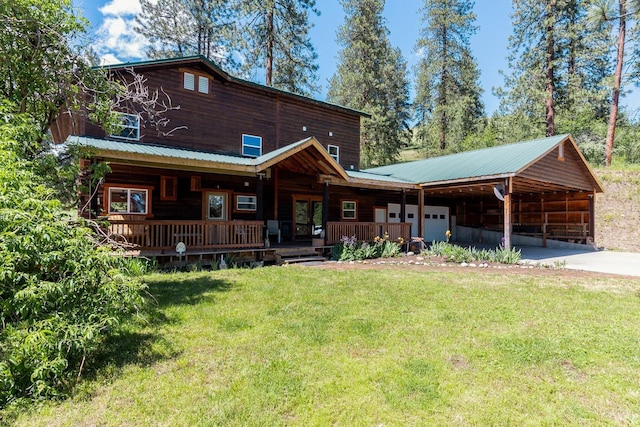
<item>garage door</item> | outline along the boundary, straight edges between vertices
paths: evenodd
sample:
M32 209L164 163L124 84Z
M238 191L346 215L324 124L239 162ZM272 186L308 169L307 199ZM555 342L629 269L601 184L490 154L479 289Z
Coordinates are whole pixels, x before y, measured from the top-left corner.
M440 241L446 240L445 234L449 227L449 208L442 206L431 206L425 205L424 210L424 236L425 242Z

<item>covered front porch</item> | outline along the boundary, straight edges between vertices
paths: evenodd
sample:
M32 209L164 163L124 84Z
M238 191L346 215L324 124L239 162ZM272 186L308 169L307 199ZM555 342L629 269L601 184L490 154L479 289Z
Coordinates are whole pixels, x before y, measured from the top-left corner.
M255 249L276 246L277 240L268 240L268 230L264 221L245 221L241 220L223 221L184 221L162 220L118 219L108 221L107 232L112 240L122 243L129 249L134 249L138 251L162 254L174 252L178 243L182 242L188 251L220 251L236 249ZM336 244L345 236L353 236L362 241L372 241L377 237L382 237L386 234L392 240L402 239L409 242L411 235L411 223L343 222L327 222L325 237L316 242L312 239L306 240L299 239L296 245L303 246L326 246Z

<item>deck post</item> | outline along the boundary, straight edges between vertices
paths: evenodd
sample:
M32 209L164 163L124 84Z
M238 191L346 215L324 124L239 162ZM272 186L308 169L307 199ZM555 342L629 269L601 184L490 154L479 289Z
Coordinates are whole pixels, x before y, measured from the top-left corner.
M256 220L260 221L264 220L264 185L263 178L262 174L259 174L259 179L256 186Z
M406 191L403 187L401 194L401 201L400 218L400 222L405 222L406 212Z
M327 178L324 182L323 190L322 209L322 229L324 233L324 245L326 245L328 236L327 227L328 218L329 214L329 181Z
M593 194L589 194L589 228L588 235L591 239L592 243L595 243L595 205L596 193L595 189Z
M424 228L424 207L425 203L424 198L424 189L421 188L418 192L418 233L418 237L424 238L425 231Z
M512 182L511 178L505 178L504 204L504 249L511 249L512 220L511 215L511 204Z

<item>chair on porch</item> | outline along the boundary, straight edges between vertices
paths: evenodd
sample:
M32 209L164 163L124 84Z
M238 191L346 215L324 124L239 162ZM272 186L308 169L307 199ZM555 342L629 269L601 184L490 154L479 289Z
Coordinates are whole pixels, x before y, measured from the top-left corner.
M279 223L278 220L267 220L267 238L269 238L273 235L277 236L277 242L281 244L281 231L279 227Z

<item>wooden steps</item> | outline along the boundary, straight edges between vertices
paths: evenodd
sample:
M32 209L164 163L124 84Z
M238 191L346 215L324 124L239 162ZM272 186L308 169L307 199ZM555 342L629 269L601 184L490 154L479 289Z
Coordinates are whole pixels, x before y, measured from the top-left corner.
M327 260L317 248L312 247L294 247L290 248L276 248L276 261L278 265L287 265L297 263L320 262L324 262Z

